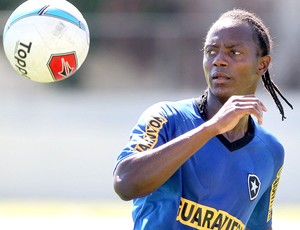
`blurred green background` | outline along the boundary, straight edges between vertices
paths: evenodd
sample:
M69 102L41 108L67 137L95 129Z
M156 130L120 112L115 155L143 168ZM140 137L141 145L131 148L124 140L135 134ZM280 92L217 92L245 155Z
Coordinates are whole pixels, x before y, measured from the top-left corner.
M60 213L64 210L73 217L87 212L89 216L96 216L98 221L88 219L83 225L94 223L94 227L110 222L110 219L101 219L104 210L124 210L125 222L130 222L130 202L122 202L115 194L112 187L112 173L116 157L128 139L130 130L144 109L156 102L163 100L174 100L201 95L206 86L202 70L202 46L207 30L220 14L227 10L239 7L257 13L267 24L274 39L273 59L271 71L272 77L284 94L295 107L293 111L286 107L287 120L283 122L274 102L261 85L258 94L267 105L268 111L264 117L264 126L275 134L284 143L286 150L285 165L277 194L276 204L280 213L289 213L285 210L298 210L300 189L300 175L297 169L300 162L297 143L299 139L299 98L300 78L298 42L300 35L298 27L300 2L296 0L225 0L221 1L215 0L167 0L163 1L147 0L128 0L78 1L71 1L81 11L89 25L91 38L90 50L86 61L75 75L64 81L51 84L43 84L32 82L17 74L12 68L5 57L2 44L0 48L0 115L0 206L6 207L0 211L0 222L11 224L17 214ZM24 1L12 0L0 0L0 23L1 42L3 28L11 12ZM299 214L293 214L293 221L300 219ZM43 204L50 208L43 212ZM109 229L120 229L116 226Z

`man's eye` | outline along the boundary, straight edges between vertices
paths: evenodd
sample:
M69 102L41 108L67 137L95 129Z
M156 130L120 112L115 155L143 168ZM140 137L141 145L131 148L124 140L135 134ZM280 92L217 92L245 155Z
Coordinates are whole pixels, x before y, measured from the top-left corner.
M205 51L208 56L212 56L216 55L216 51L209 49Z
M231 53L234 55L240 55L241 53L241 52L236 50L232 50Z

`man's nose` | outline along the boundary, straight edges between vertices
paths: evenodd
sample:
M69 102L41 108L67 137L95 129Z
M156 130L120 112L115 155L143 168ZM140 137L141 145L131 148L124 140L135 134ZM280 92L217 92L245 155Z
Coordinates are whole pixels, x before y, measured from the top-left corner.
M216 66L227 66L228 64L227 58L225 53L220 51L219 51L215 57L214 56L213 65Z

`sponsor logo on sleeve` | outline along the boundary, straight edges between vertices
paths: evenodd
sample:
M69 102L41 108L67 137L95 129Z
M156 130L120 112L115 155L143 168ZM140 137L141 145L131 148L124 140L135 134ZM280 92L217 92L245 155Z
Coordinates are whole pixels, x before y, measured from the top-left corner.
M140 152L151 149L155 146L158 140L159 132L162 128L164 123L168 122L166 121L168 120L164 117L160 116L152 116L151 118L146 125L145 133L142 140L136 145L135 150Z
M271 188L270 197L269 208L268 213L267 222L270 221L270 220L272 216L272 209L275 198L276 193L278 186L280 178L281 172L282 172L282 168L280 168L277 174L276 178L273 183Z

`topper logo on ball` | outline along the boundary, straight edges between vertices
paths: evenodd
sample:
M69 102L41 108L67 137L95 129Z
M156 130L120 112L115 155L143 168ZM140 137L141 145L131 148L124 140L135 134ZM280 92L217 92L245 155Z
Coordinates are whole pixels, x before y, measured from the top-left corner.
M18 40L16 47L16 53L14 57L15 57L16 61L16 65L15 65L21 74L25 76L28 74L27 70L25 69L26 67L26 60L27 56L30 52L32 44L32 42L29 42L29 44L25 44L19 41Z

